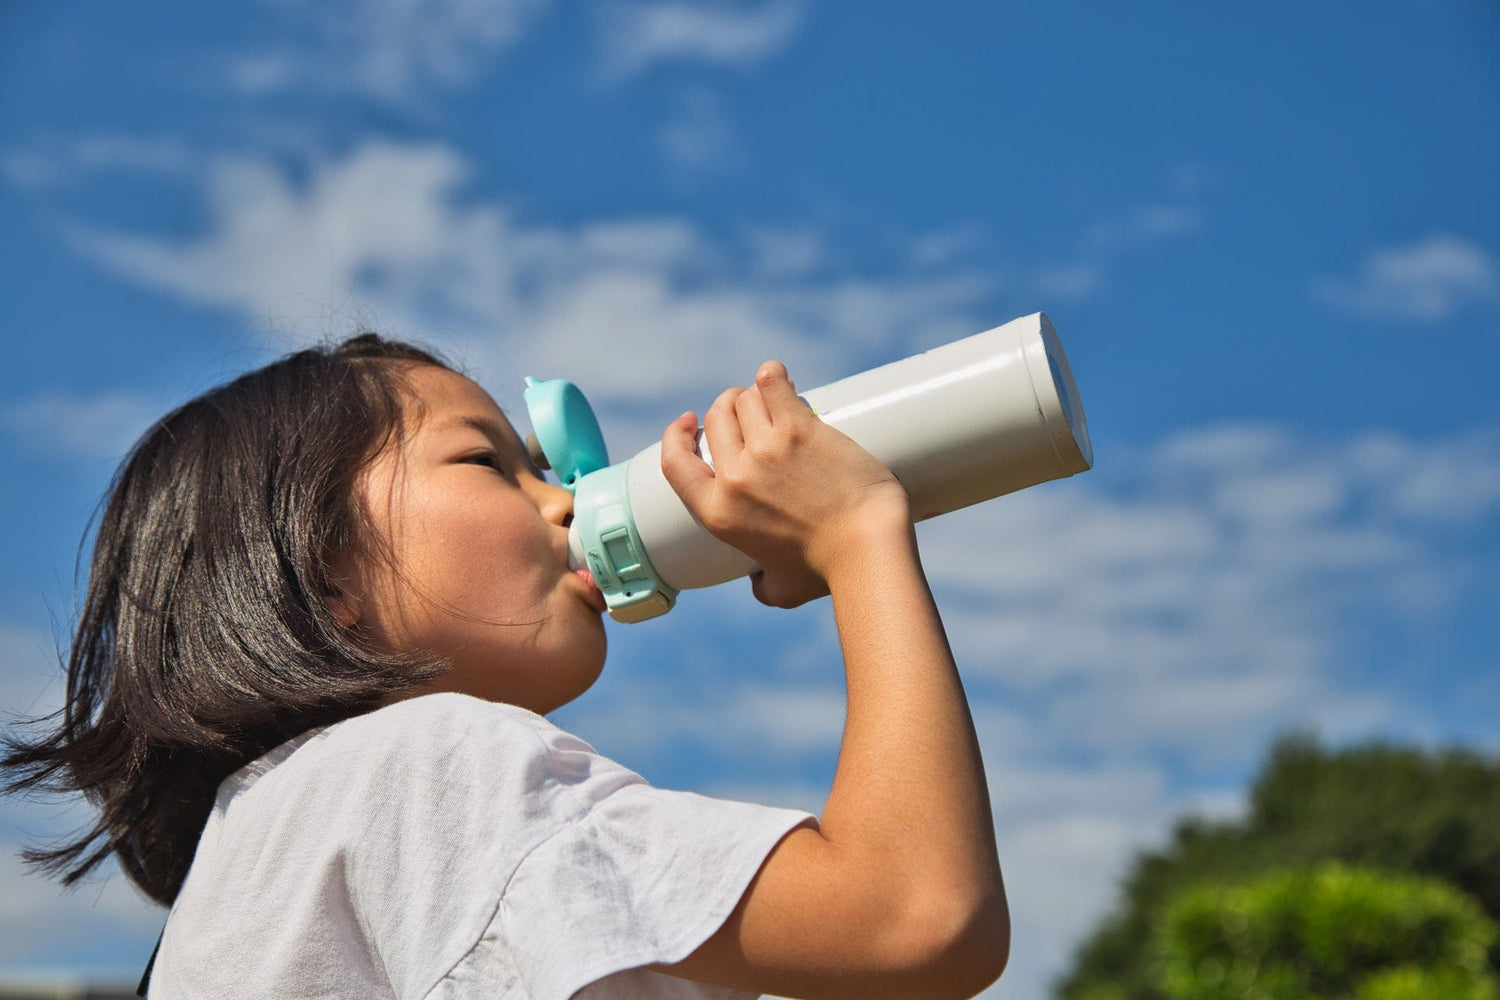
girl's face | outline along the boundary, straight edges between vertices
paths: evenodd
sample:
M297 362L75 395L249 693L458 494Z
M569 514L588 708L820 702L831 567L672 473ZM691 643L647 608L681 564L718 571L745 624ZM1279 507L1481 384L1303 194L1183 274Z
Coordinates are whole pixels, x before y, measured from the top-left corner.
M471 380L445 369L422 366L407 373L412 399L406 407L406 440L380 454L362 479L362 498L390 561L372 557L341 575L347 585L338 610L388 650L429 652L447 658L452 668L417 692L457 691L546 713L577 697L597 679L605 660L604 600L588 574L568 568L567 528L572 516L572 494L541 479L518 436L489 395Z

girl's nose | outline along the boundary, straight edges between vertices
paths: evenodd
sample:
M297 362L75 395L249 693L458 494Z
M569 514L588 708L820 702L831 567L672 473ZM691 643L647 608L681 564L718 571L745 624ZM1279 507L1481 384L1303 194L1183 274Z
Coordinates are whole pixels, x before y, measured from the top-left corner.
M562 487L544 480L537 480L534 489L537 506L544 519L551 523L566 527L570 526L573 518L573 494Z

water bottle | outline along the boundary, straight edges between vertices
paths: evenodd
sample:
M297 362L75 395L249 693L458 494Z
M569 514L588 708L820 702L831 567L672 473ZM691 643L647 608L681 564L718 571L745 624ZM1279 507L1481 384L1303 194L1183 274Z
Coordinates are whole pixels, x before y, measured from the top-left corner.
M1091 468L1094 456L1077 387L1053 326L1043 313L1034 313L973 336L806 391L801 397L819 417L848 435L891 469L910 495L913 518L918 521ZM711 535L687 510L660 471L660 441L611 466L597 421L583 394L570 381L526 379L525 402L534 430L527 440L534 459L576 495L568 548L572 567L589 569L615 621L639 622L668 612L681 590L708 587L747 575L758 568L749 557ZM699 453L713 464L700 430Z

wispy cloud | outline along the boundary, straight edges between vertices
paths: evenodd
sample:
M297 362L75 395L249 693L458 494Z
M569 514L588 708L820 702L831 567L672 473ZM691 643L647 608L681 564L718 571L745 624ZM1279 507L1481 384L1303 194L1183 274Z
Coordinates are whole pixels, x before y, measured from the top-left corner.
M1100 262L1076 261L1072 263L1039 268L1035 273L1033 279L1039 291L1050 298L1069 300L1080 299L1094 292L1102 285L1104 278L1104 267Z
M128 391L113 390L90 394L52 390L31 395L7 404L0 412L0 424L21 449L37 453L62 454L75 457L117 459L122 456L136 439L162 413L159 403Z
M635 76L659 64L677 63L740 68L757 64L781 50L792 39L804 20L801 0L766 0L757 4L671 0L613 0L597 7L597 35L603 58L603 69L608 79L620 80Z
M1316 298L1347 313L1379 320L1443 323L1467 307L1495 304L1500 298L1500 262L1492 251L1471 240L1450 234L1435 234L1409 244L1377 250L1367 255L1352 276L1318 278L1312 287Z
M1335 443L1268 426L1230 425L1184 432L1131 459L1133 471L1113 477L1133 484L1101 497L1084 488L1034 490L923 526L935 585L950 603L956 643L970 667L1016 695L1044 701L1046 724L1076 745L1129 755L1153 748L1208 763L1250 754L1274 729L1306 722L1338 735L1367 731L1392 716L1394 707L1379 691L1336 691L1335 671L1356 636L1344 629L1351 608L1413 622L1446 606L1471 569L1445 543L1500 511L1500 436L1490 433L1423 442L1375 432ZM1411 490L1411 479L1442 485L1440 502L1429 488ZM974 537L988 539L984 561L972 558Z
M465 198L468 163L445 147L371 143L342 158L315 162L300 181L268 161L222 159L209 169L206 184L208 227L203 236L182 240L77 227L71 238L81 252L121 275L192 302L232 308L295 343L347 331L349 313L387 333L437 339L506 380L519 380L521 365L537 374L567 374L605 402L626 406L706 405L717 388L700 365L659 363L662 357L708 353L748 374L767 356L782 357L802 379L844 376L850 359L909 343L929 347L950 329L979 329L967 314L992 288L983 274L948 269L864 275L809 273L807 252L817 235L801 237L798 266L768 267L765 234L734 243L712 241L684 219L630 218L564 226L522 221L502 204ZM783 248L797 230L777 231Z
M747 242L752 255L752 267L757 273L773 278L811 274L826 266L830 261L831 254L820 233L801 228L780 226L756 226L747 233Z
M700 171L722 165L732 158L738 145L734 129L720 99L710 91L698 89L680 95L671 119L658 133L658 144L669 161L685 170Z
M58 138L39 140L0 154L0 172L16 187L33 190L64 186L86 180L105 172L120 172L174 176L184 176L200 161L191 149L179 140L115 134L95 134L64 139Z
M8 969L67 968L72 975L125 974L127 970L112 968L80 968L77 950L68 948L58 932L65 927L70 940L112 941L114 952L133 946L138 964L130 970L138 974L164 921L165 912L135 891L123 877L114 877L62 894L46 879L25 869L17 856L20 844L0 841L0 922L8 931L0 940L0 965Z
M17 716L31 718L42 716L62 707L64 693L61 670L55 642L41 633L0 619L0 725L8 726Z
M44 877L25 868L17 855L21 846L47 842L76 830L88 817L81 801L60 802L10 796L0 799L0 924L7 932L0 936L0 965L11 979L16 969L68 968L73 976L121 972L115 969L79 968L76 949L69 951L68 940L116 941L135 948L141 966L160 927L164 912L140 896L121 878L92 882L66 894ZM34 718L61 707L63 687L54 644L49 636L13 623L0 621L0 725L8 727L20 717ZM68 928L67 938L58 932Z
M226 60L229 85L249 97L295 90L352 94L392 104L419 104L430 94L470 83L495 56L516 42L548 0L260 0L272 15L285 19L288 29L280 34L282 42Z
M1204 224L1204 215L1201 209L1193 204L1163 201L1136 205L1116 216L1100 220L1089 227L1084 234L1085 243L1094 249L1109 251L1123 250L1173 239L1195 231Z
M1204 230L1210 217L1202 198L1213 182L1214 170L1204 164L1190 163L1177 166L1167 176L1165 196L1148 199L1097 217L1081 229L1072 252L1030 268L1023 278L1052 300L1078 300L1093 295L1106 285L1111 266L1121 257L1190 237Z

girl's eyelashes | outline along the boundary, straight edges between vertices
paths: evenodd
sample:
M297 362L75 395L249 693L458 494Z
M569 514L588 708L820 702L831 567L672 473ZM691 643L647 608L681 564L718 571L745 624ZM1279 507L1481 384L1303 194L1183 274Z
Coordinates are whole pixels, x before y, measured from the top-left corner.
M493 451L484 451L465 456L459 459L460 464L474 464L488 467L503 475L507 473L498 453Z

